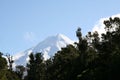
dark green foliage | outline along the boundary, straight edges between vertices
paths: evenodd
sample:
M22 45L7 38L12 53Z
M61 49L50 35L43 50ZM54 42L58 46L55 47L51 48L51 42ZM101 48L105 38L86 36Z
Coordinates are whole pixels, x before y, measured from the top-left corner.
M6 75L5 77L6 73L7 63L6 59L2 57L3 52L2 54L0 51L0 80L2 80L6 79Z
M45 64L43 62L43 58L41 53L37 53L35 56L35 64L36 66L35 67L36 73L34 73L38 75L35 75L35 80L46 80L44 79L45 77Z
M73 73L74 69L73 66L74 68L74 62L76 58L77 58L79 54L78 55L76 48L75 50L74 46L70 45L65 48L62 48L62 50L57 52L52 61L51 60L52 64L49 65L47 71L48 73L47 72L49 79L50 80L54 79L61 80L72 80L72 76L75 74ZM48 74L49 72L51 74Z
M36 53L35 56L32 52L29 56L30 59L28 65L27 64L28 72L27 70L28 74L25 78L25 80L44 80L45 76L45 66L43 62L43 58L41 54L42 53Z
M80 27L76 32L76 36L78 37L79 41L80 42L74 44L76 45L75 47L70 45L65 48L62 48L62 50L57 52L55 56L51 59L49 61L45 61L48 63L47 66L47 73L48 78L47 80L85 80L111 80L120 79L119 77L120 71L119 66L120 68L120 19L116 17L117 18L111 19L113 18L108 19L110 20L104 21L106 32L107 33L102 34L100 39L98 32L96 31L92 33L90 32L88 32L88 34L85 39L84 37L83 39ZM75 54L72 54L73 53Z
M16 74L16 73L12 71L7 68L7 62L5 58L3 56L2 58L2 53L0 51L0 80L20 80Z
M6 73L7 80L20 80L20 79L15 72L8 70Z
M16 74L17 73L12 72L8 70L2 70L0 73L0 80L20 80Z
M7 68L7 63L6 59L2 57L2 53L0 51L0 70L2 70L6 68Z
M35 75L32 74L35 74L35 61L33 53L32 52L29 56L30 59L28 65L27 63L28 70L28 74L26 78L28 79L26 80L34 80L35 79Z
M25 70L25 67L21 65L17 65L16 68L16 73L21 80L23 79L23 75Z
M96 48L99 52L100 65L99 65L97 73L102 73L102 75L98 77L106 78L108 80L112 80L118 78L119 80L120 69L117 67L120 67L120 63L119 65L120 59L120 19L116 17L117 18L111 19L113 18L108 19L110 20L104 21L104 23L106 27L106 34L102 34L102 41L99 46L101 47L97 48L96 46Z

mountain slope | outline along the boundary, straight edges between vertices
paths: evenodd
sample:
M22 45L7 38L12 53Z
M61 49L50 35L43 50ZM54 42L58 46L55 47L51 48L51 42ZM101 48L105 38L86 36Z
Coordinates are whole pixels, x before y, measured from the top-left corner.
M34 53L38 52L42 52L44 59L46 60L53 56L54 56L54 55L57 51L61 50L62 47L66 47L66 45L70 44L74 44L72 43L74 42L67 37L61 34L57 34L59 35L49 37L45 39L45 40L41 42L37 45L36 46L26 50L23 52L21 52L15 55L14 58L15 62L14 66L17 65L24 65L24 67L29 59L29 55L32 51Z

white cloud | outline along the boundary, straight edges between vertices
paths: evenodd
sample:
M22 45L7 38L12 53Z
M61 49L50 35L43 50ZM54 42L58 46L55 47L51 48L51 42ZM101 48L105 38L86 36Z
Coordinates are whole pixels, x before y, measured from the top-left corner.
M29 42L32 43L30 42L34 43L36 41L36 37L35 33L31 32L26 32L24 35L24 37L25 41Z
M113 15L105 18L101 18L95 25L92 30L92 32L97 31L98 31L99 34L104 33L105 33L105 28L104 30L105 26L104 23L103 25L104 20L108 20L111 16L112 18L116 17L120 17L120 14L115 14L117 15Z
M101 18L95 25L92 30L94 33L94 31L98 31L99 34L104 33L105 33L105 29L104 31L105 24L104 26L103 21L107 19L108 18Z

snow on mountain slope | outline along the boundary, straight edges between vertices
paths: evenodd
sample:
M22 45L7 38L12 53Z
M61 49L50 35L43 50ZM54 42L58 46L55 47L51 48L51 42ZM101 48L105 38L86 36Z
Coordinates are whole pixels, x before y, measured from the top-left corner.
M15 55L14 58L15 62L14 66L17 65L24 65L24 67L29 59L29 55L32 51L33 53L42 52L44 59L46 60L53 56L54 56L54 55L57 51L61 50L62 47L66 47L66 45L70 44L74 44L72 43L74 42L67 37L61 34L57 34L56 36L49 37L45 39L45 40L41 42L37 45L36 46L26 50L23 52L21 52Z

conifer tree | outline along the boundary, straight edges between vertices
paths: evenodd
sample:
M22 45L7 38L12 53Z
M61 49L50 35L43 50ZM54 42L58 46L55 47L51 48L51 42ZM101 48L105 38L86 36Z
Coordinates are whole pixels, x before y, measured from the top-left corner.
M34 54L32 52L29 56L30 59L28 64L27 65L28 70L27 73L28 73L26 77L24 78L27 80L34 80L35 79L35 75L32 74L36 74L35 70L36 68L35 67L35 63Z
M36 75L35 80L45 80L45 65L43 61L43 58L42 53L36 53L35 56L35 65L36 69L35 67L36 72L35 70L36 74L35 77Z
M45 80L45 66L43 62L43 58L41 53L36 53L35 56L32 52L29 56L30 59L28 65L27 64L28 69L27 73L28 71L28 74L25 78L25 80ZM33 74L34 74L34 75L33 76Z

